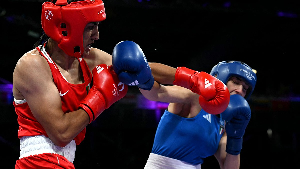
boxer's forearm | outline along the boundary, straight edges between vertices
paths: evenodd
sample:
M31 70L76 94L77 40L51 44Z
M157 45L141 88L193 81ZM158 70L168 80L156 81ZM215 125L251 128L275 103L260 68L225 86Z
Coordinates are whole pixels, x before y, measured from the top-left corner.
M175 79L176 68L166 65L160 63L150 62L149 61L149 66L150 66L152 71L152 75L153 75L156 82L163 84L173 84L173 82Z
M238 155L232 155L228 153L227 153L224 163L223 169L239 169L240 165L240 154Z

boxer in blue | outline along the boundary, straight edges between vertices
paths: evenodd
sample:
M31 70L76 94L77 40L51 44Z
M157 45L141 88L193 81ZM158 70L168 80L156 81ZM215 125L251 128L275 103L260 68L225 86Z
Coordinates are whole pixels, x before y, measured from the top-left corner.
M214 155L219 163L221 169L230 169L239 168L240 164L240 153L242 148L243 136L246 128L251 116L251 111L246 99L248 99L253 91L257 80L256 75L252 69L244 63L236 61L226 62L221 62L214 66L211 72L211 77L189 69L182 67L176 69L159 63L147 63L142 51L136 43L117 43L113 53L113 66L121 81L130 85L137 85L144 96L150 100L166 102L170 103L167 109L161 118L156 133L152 150L145 166L145 169L200 169L204 158ZM219 81L213 81L214 75L227 86L217 85ZM215 95L206 89L211 87L216 91ZM227 102L227 98L226 87L230 95L230 103ZM165 86L161 84L175 84Z

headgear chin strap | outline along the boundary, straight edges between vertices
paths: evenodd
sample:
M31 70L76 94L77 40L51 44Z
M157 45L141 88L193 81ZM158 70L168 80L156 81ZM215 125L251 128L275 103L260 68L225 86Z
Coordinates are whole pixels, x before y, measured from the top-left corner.
M251 67L244 63L239 61L232 61L226 62L228 61L222 61L213 67L210 73L213 76L217 75L217 78L223 82L226 85L230 77L235 76L240 77L247 82L250 86L245 97L247 99L249 99L250 95L253 93L256 83L257 79L256 74Z
M106 15L105 11L104 4L101 0L88 0L72 2L68 5L67 0L59 0L54 4L51 2L44 2L42 6L41 21L42 27L47 36L56 41L58 45L67 55L76 57L80 57L83 53L84 49L83 44L83 35L84 29L87 24L91 22L98 22L102 21L106 19Z

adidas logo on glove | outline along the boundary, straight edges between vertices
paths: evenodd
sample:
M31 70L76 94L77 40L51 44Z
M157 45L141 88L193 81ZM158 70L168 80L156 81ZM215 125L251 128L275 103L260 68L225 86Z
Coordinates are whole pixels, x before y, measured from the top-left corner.
M209 81L209 80L205 78L205 88L207 88L212 85Z
M130 83L130 84L127 85L131 86L135 86L139 85L139 83L136 79L135 81Z

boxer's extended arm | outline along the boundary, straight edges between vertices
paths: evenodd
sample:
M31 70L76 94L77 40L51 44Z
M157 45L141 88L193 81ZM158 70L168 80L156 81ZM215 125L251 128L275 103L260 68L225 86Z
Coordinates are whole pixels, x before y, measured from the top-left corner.
M191 103L193 99L197 98L200 96L196 94L185 88L178 86L166 86L159 84L155 81L154 80L154 84L151 90L146 90L140 89L140 92L148 99L154 101L158 101L170 103Z
M200 95L199 102L203 109L212 114L219 114L225 110L229 102L229 93L227 87L221 82L215 78L210 75L203 72L201 73L185 68L175 68L159 63L152 63L154 62L148 64L151 68L152 74L155 80L156 81L162 84L174 84L190 89L194 92ZM198 80L202 78L202 81Z

